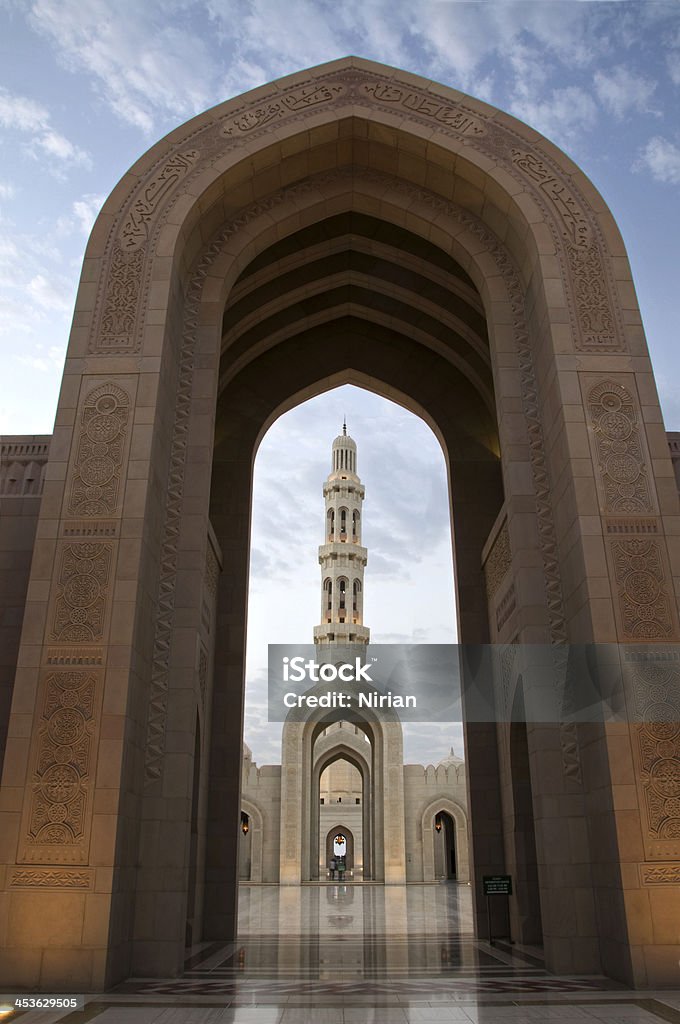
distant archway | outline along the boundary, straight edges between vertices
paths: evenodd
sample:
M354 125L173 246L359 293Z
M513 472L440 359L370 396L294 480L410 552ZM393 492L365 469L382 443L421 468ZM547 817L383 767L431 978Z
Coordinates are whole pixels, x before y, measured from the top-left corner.
M429 881L453 878L460 882L468 882L470 878L468 820L463 808L446 796L442 795L430 802L423 812L420 824L423 858L423 880ZM438 819L442 825L443 837L436 827ZM445 825L447 817L451 824Z

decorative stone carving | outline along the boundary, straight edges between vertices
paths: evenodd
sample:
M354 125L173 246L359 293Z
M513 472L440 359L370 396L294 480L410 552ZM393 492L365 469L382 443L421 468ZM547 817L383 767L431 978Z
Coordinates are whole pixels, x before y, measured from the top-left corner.
M635 720L637 780L643 817L646 854L651 859L680 859L680 667L676 649L638 649L626 650L624 668L628 686L629 716ZM663 878L650 876L650 881L660 882Z
M103 543L74 543L65 547L62 553L53 627L49 637L52 642L73 643L89 643L102 640L109 578L112 556L112 545Z
M618 597L624 636L629 639L646 640L666 639L674 633L670 599L665 588L666 578L660 544L657 540L637 538L612 542L611 548L619 591Z
M110 515L117 510L121 468L124 452L126 431L130 412L130 397L124 389L113 383L107 383L94 388L86 397L81 414L80 430L76 450L76 458L68 505L68 515L93 516Z
M664 865L645 864L640 866L641 881L643 885L676 885L680 884L680 864Z
M486 134L486 127L462 104L453 105L432 94L427 94L399 86L394 83L382 82L378 80L365 83L360 91L365 95L370 95L379 103L402 107L410 112L432 120L447 128L452 129L461 135L482 136Z
M44 684L40 725L34 743L28 817L21 862L87 863L89 846L88 825L91 809L93 775L96 759L102 692L95 675L86 671L54 671L47 675Z
M229 120L222 130L223 134L228 136L248 133L269 123L280 119L289 113L297 113L330 102L345 90L341 85L332 85L323 84L309 86L284 95L268 103L246 110L235 118Z
M572 280L579 333L575 347L585 350L609 350L621 347L612 310L613 308L600 246L595 236L592 221L573 189L536 155L523 149L516 148L511 151L511 161L546 199L558 219L567 257L567 267Z
M587 395L587 403L596 444L597 456L604 493L604 510L612 513L637 514L655 511L644 455L635 400L627 388L614 380L604 380L589 388Z
M512 614L516 609L516 589L513 581L502 596L497 606L496 613L496 625L497 631L499 634Z
M74 648L65 647L53 648L47 648L46 660L48 664L52 665L73 666L97 666L103 664L103 650L101 647L95 648L87 648L79 646Z
M10 879L10 886L14 888L45 888L88 889L92 886L93 877L92 872L87 870L78 870L46 869L15 869L12 873Z
M89 350L93 352L125 352L138 350L141 339L140 311L148 285L150 261L146 259L152 235L188 181L229 147L241 146L259 134L273 131L282 121L304 121L307 112L343 105L366 104L387 111L397 110L414 122L459 140L493 159L529 187L542 205L559 248L558 257L573 286L568 295L574 325L576 347L588 351L625 350L620 324L613 311L611 274L604 258L605 247L596 219L574 183L567 180L546 154L540 158L526 148L526 140L506 124L501 124L475 110L426 89L413 88L411 84L351 66L311 77L307 84L288 89L275 88L269 96L188 131L175 150L131 193L123 220L112 232L108 247L110 271L99 300L99 323Z
M123 224L120 234L120 243L122 251L126 253L135 252L146 243L149 222L191 167L197 163L200 155L198 149L191 149L173 155L151 179L145 182L131 206Z
M136 345L135 335L145 266L145 249L140 249L127 254L119 243L113 250L98 334L93 338L90 348L91 352L105 351L126 352L134 349Z
M604 520L605 531L609 534L639 534L646 535L659 533L659 520L651 517L635 518L616 518L606 517Z
M218 581L220 570L219 565L212 544L208 543L206 555L206 561L205 574L206 588L213 599L216 597Z
M512 560L508 527L505 522L498 533L484 565L487 593L490 600L493 598L504 579L510 569Z

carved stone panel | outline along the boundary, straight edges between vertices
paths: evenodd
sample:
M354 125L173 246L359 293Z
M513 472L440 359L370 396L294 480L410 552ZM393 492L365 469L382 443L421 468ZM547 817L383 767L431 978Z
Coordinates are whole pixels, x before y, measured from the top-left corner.
M592 377L583 377L584 392L591 428L591 444L594 459L599 471L598 483L602 512L635 515L657 512L650 483L648 458L640 423L639 406L632 379L629 383L626 376L621 379L608 379L593 381Z
M57 591L55 601L53 625L49 637L50 642L71 643L90 643L103 640L105 617L114 545L102 542L98 543L71 543L62 549Z
M511 551L508 527L506 521L501 528L497 535L484 565L484 569L487 592L489 599L493 598L511 567Z
M114 382L107 382L93 388L86 396L81 411L74 466L67 508L68 516L104 516L112 514L118 510L121 471L126 445L126 436L130 414L130 394Z
M24 821L22 849L19 862L60 864L87 863L89 850L89 826L92 810L92 794L97 753L102 697L101 677L93 671L50 671L44 678L39 698L40 718L31 753L31 772Z
M633 720L634 754L646 857L650 860L678 860L680 856L680 664L676 647L667 650L631 648L624 652L624 667L629 715ZM669 880L666 870L658 874L651 873L646 879L648 884Z
M675 619L670 591L669 576L666 566L661 541L649 538L636 537L610 541L610 556L613 563L616 582L619 618L622 638L631 640L650 640L669 639L675 633Z
M551 167L531 152L516 147L511 154L512 163L527 179L556 219L566 255L565 271L571 280L576 314L576 329L575 348L585 351L603 351L620 350L624 347L615 317L609 276L606 272L599 243L596 237L592 218L572 186Z

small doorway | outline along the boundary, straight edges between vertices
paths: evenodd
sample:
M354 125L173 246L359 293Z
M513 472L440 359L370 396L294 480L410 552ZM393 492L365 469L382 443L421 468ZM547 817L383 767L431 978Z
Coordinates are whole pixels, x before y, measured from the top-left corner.
M458 875L456 852L456 828L455 823L451 815L444 811L440 811L435 814L433 823L434 837L434 860L435 878L446 880L456 880Z

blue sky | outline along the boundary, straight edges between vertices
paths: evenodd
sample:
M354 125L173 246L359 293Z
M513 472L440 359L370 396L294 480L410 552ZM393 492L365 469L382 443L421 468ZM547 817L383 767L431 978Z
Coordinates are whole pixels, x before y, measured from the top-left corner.
M680 312L678 266L680 251L680 5L676 0L523 0L427 2L420 0L142 0L0 0L0 356L1 360L0 433L50 433L82 255L94 216L113 185L147 147L194 113L280 75L351 53L421 73L483 98L533 125L563 147L599 187L619 223L629 252L668 429L680 429L680 396L676 352ZM323 460L335 430L336 402L330 396L313 407L316 420L282 419L280 430L310 431L317 443L310 467ZM355 395L354 413L360 430L363 400L368 424L375 411L369 400ZM433 464L423 468L423 486L436 489L443 478ZM404 412L383 413L383 431L398 427ZM310 469L310 501L320 497ZM388 622L378 622L379 632L389 633ZM376 522L386 510L375 504ZM426 594L433 578L424 574ZM309 574L317 579L314 559Z

